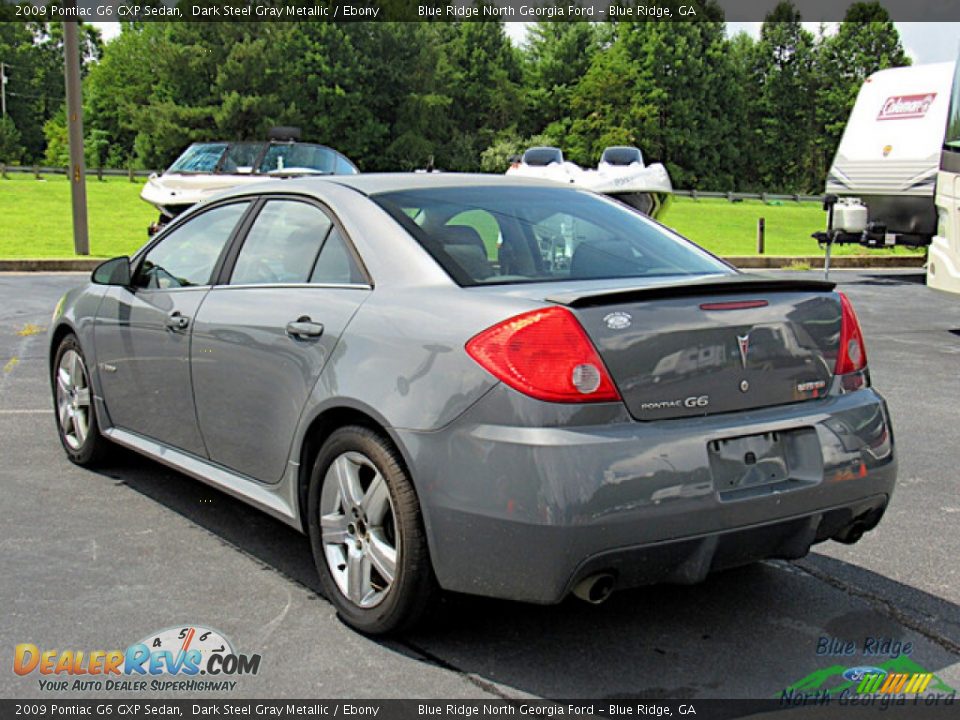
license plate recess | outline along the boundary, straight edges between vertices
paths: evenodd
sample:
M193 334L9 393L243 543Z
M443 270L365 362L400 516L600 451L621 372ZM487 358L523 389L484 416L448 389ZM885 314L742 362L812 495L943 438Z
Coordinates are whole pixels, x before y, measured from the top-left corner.
M708 443L708 452L714 487L724 501L798 489L818 483L822 477L822 456L816 432L813 428L806 427L730 438L713 440Z

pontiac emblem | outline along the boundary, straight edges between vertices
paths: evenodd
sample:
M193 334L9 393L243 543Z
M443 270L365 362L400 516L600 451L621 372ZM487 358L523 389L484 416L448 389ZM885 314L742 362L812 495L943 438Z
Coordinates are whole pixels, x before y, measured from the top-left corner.
M737 336L740 356L742 365L744 369L747 367L747 358L749 350L749 333L742 336Z

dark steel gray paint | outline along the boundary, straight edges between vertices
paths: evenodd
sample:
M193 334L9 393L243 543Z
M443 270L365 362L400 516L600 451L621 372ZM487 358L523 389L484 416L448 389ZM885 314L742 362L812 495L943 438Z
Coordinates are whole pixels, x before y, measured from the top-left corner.
M598 348L633 417L645 421L710 414L804 401L822 395L832 379L840 333L840 305L836 295L767 292L715 297L704 295L654 301L621 303L578 309L577 315ZM767 306L732 310L705 310L699 306L719 300L726 302L766 300ZM604 319L617 311L631 317L628 328L610 327ZM812 385L812 390L797 390Z
M307 314L325 325L322 339L301 344L281 334L305 301L281 287L246 289L189 290L153 294L91 285L68 293L50 327L52 335L67 327L77 333L90 366L101 424L114 439L226 490L302 529L299 505L300 451L312 422L325 412L348 407L365 413L397 443L418 490L435 571L443 588L539 602L555 602L584 574L612 569L622 586L655 580L692 581L712 568L765 555L793 557L860 518L867 527L876 522L893 489L896 467L889 419L882 398L870 387L846 394L833 379L824 397L769 407L734 408L711 415L637 422L623 403L568 405L538 402L503 385L466 355L463 344L480 330L513 315L550 304L549 297L623 291L623 280L459 289L404 230L362 194L416 185L494 180L397 176L285 181L285 191L322 201L334 212L369 270L373 288L312 288ZM630 311L649 328L658 325L698 342L715 331L735 333L741 326L789 322L809 334L808 357L830 364L822 338L835 330L835 300L823 301L825 289L781 294L784 305L772 302L767 315L697 319L688 298L631 304ZM745 483L731 451L726 469L718 469L710 444L773 433L791 436L786 477L769 484ZM161 330L163 316L180 308L193 319L185 334ZM816 303L829 308L823 337L809 329ZM198 437L197 415L220 461L210 462ZM607 355L617 353L615 340L590 327ZM574 308L587 325L606 309ZM275 192L275 184L230 193L235 196ZM767 461L778 453L746 440ZM654 278L645 287L672 285L677 278ZM703 377L689 377L683 382L697 388ZM227 421L242 427L231 439ZM101 368L120 364L115 374Z
M195 316L208 288L186 288L171 290L139 290L135 293L125 288L110 287L104 297L98 313L94 341L96 347L103 398L115 425L165 442L205 458L206 453L197 424L192 395L190 355L191 327L172 329L166 322L176 312L189 323ZM116 369L105 373L105 365Z
M610 550L642 547L796 517L817 515L822 508L853 504L864 497L891 494L897 469L885 406L875 391L867 390L798 405L705 417L639 424L627 418L582 426L576 413L561 419L547 403L537 403L501 385L451 426L438 433L399 432L416 468L421 499L430 510L433 563L442 585L452 590L545 603L556 602L564 596L581 562ZM812 428L818 437L822 474L775 493L764 487L735 501L722 499L710 468L709 442L773 431L786 432ZM565 422L556 427L537 426L541 418ZM867 477L856 478L860 462L866 463ZM512 412L520 403L530 406L519 416Z
M304 285L287 287L255 286L245 287L217 286L208 293L194 321L191 362L198 421L210 460L269 484L281 481L302 410L326 362L334 352L344 328L370 291L366 289L338 289ZM324 327L321 336L314 338L294 337L286 331L287 324L308 318Z

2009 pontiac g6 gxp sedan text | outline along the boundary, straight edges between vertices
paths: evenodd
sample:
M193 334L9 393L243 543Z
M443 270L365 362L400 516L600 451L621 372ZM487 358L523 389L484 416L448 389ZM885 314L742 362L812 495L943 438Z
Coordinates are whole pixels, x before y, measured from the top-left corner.
M862 333L850 302L827 282L747 276L616 201L551 183L486 176L394 174L291 180L230 191L183 214L133 257L110 260L58 303L52 323L50 364L60 438L70 459L82 465L100 460L113 443L126 446L243 499L309 535L323 587L345 621L368 634L395 630L415 623L441 589L540 603L556 603L570 593L599 602L613 589L655 582L696 583L711 571L767 558L798 558L821 540L853 542L879 522L893 490L897 466L885 401L871 388Z

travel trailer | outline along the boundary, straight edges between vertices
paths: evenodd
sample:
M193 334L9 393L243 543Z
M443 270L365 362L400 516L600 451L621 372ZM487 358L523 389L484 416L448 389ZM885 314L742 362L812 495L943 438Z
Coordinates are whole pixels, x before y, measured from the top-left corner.
M945 134L942 145L936 189L937 230L928 250L927 283L930 287L960 294L960 59L958 59L953 78L951 99L949 107Z
M920 247L929 245L937 231L937 211L934 198L954 75L954 62L881 70L867 78L860 90L827 178L826 193L840 198L834 210L833 228L837 231L831 241L841 243L858 243L870 247L904 245Z

